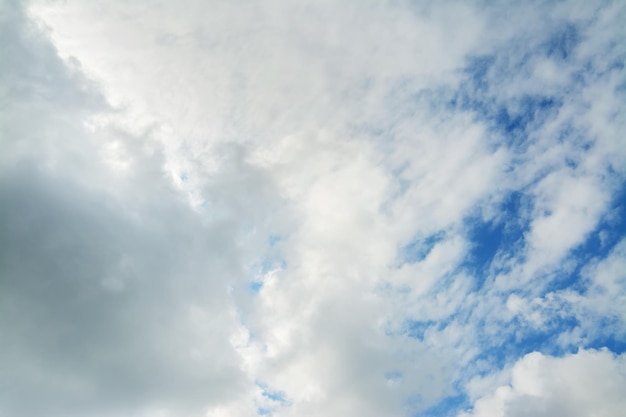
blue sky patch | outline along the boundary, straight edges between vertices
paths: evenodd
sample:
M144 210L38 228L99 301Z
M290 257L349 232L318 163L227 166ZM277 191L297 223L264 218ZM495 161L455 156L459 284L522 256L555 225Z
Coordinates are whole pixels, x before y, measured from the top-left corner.
M409 321L406 326L406 334L410 337L423 341L425 336L426 331L433 326L437 326L437 323L433 321Z
M522 192L510 192L500 205L498 217L485 221L479 216L467 218L466 222L468 240L473 244L462 266L466 269L477 279L477 288L481 288L487 275L489 275L492 263L498 255L513 255L519 250L523 243L524 233L528 230L530 222L528 218L530 199Z
M470 404L468 396L464 394L457 394L459 395L450 396L445 398L434 406L430 407L423 412L418 414L419 417L452 417L457 415L460 411L468 408Z
M565 24L562 28L554 32L550 38L543 44L543 50L548 57L555 58L562 60L566 60L570 58L576 47L580 42L580 35L577 27L573 24Z
M560 334L571 330L577 327L579 323L576 317L552 315L541 329L536 329L526 322L517 317L506 323L499 334L481 335L482 351L474 360L485 360L497 368L501 368L530 352L536 351L555 356L561 356L575 351L574 347L564 348L555 343Z
M248 289L250 293L257 294L261 290L263 286L263 282L259 281L253 281L248 284Z
M400 263L415 263L424 260L437 243L443 240L445 236L445 232L441 232L422 238L418 238L399 250Z
M267 385L263 383L257 382L257 386L259 386L262 390L262 396L276 402L281 403L286 403L287 401L284 392L270 389Z
M488 72L494 65L497 59L492 55L488 55L486 56L479 56L469 57L467 66L464 68L463 73L466 74L471 85L474 90L482 92L486 92L490 83L488 81Z
M585 348L590 348L597 349L606 348L615 354L619 355L626 352L626 339L624 335L626 331L625 331L620 335L602 334L601 336L593 339L585 344ZM600 322L597 326L605 326L607 325ZM615 323L619 326L623 323Z

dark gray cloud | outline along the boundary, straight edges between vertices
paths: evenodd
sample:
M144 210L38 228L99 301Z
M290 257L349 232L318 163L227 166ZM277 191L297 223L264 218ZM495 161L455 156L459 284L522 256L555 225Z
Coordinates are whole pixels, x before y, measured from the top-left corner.
M238 377L237 363L228 343L228 330L233 320L226 315L226 283L237 271L219 258L230 259L228 237L217 228L205 228L201 234L183 207L160 208L158 201L151 201L142 208L140 220L121 214L122 210L100 195L67 182L42 177L33 170L12 171L0 184L2 231L1 292L2 330L5 347L3 351L3 385L9 387L8 411L32 409L35 416L55 402L65 410L96 401L101 407L136 406L153 401L193 403L227 396Z

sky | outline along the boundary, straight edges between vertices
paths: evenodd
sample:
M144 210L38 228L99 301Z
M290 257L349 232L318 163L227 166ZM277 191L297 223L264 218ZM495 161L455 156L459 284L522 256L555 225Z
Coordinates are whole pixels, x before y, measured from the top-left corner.
M144 0L0 0L0 417L620 417L626 409L626 21L625 1L227 0L148 1Z

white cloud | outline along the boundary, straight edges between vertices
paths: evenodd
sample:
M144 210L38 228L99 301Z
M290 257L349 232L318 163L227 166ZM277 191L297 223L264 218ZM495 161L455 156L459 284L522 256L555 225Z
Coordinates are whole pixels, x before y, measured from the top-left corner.
M561 260L570 249L583 242L588 233L595 229L610 200L610 191L604 187L601 181L586 177L572 177L569 173L561 172L554 172L543 178L535 188L534 218L526 237L529 247L529 256L533 260L526 262L524 274L531 276L543 266L553 264Z
M611 417L620 415L626 406L622 393L626 380L626 358L623 354L617 356L605 350L581 350L577 353L560 358L547 356L537 352L530 353L518 361L508 373L511 382L486 392L475 399L472 411L458 415L467 417L471 416L508 417L540 416L569 417L586 416Z
M11 400L0 405L0 414L65 416L174 415L249 416L260 412L280 416L396 416L426 412L477 374L491 375L464 388L477 399L475 414L488 407L515 413L518 397L532 393L548 406L563 393L535 392L539 380L549 388L566 361L607 364L607 376L624 364L606 352L585 351L561 360L533 353L513 365L527 351L525 336L554 330L557 348L584 346L607 335L589 332L596 320L625 316L615 305L623 299L622 245L578 261L572 251L605 224L624 179L623 108L619 90L625 71L603 64L621 59L620 5L574 7L573 3L507 6L462 3L358 1L340 2L148 2L33 1L24 5L2 2L1 31L0 95L0 187L3 253L0 266L0 331L10 335L12 346L0 355L0 385L12 384ZM591 282L587 291L546 289L572 272ZM569 313L581 324L567 330L549 327ZM513 366L514 379L508 388L499 369ZM507 207L511 195L521 195L518 208ZM545 376L534 364L538 361L554 372ZM615 243L614 235L605 230L606 246ZM503 385L494 395L485 388Z

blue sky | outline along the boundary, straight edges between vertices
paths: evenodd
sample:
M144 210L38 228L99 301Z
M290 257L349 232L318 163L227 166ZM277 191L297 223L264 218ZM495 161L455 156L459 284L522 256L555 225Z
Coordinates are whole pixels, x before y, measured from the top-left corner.
M529 3L466 1L201 1L161 2L0 0L0 244L0 415L24 417L250 417L393 416L426 417L618 416L626 407L626 147L626 8L624 2L540 1Z

